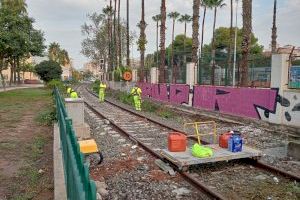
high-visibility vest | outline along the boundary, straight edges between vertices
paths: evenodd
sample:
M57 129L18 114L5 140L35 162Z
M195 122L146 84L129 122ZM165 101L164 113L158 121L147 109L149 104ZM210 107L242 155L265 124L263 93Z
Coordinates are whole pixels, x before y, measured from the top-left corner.
M102 82L99 87L101 87L99 88L103 90L106 89L107 85L106 87L106 84L102 84Z
M71 91L70 96L72 99L77 99L78 97L77 92L73 91Z
M135 88L132 88L131 93L133 96L137 96L136 95L140 96L142 92L142 90L138 87L133 87Z
M70 94L72 89L69 87L67 89L67 93Z

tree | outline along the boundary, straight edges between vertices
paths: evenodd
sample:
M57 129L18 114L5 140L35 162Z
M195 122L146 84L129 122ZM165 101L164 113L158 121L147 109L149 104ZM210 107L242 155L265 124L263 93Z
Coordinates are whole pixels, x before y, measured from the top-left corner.
M198 40L199 32L199 20L200 0L193 0L193 21L192 25L193 31L192 37L193 41L192 50L192 62L196 64L198 60L197 53L198 53L199 43L199 38Z
M61 79L62 69L59 63L58 63L54 61L50 60L48 61L44 61L37 65L36 64L35 70L38 75L41 79L42 80L47 83L48 82L52 80L59 80Z
M121 28L120 15L120 11L121 7L120 6L121 4L121 0L118 0L118 42L117 40L118 46L118 55L119 61L118 66L122 66L122 47Z
M85 35L85 37L81 44L82 48L81 53L99 65L101 64L100 61L103 60L105 66L108 62L111 57L110 52L111 45L110 38L110 25L109 18L107 14L101 13L93 13L88 15L89 22L87 22L81 27L83 35ZM126 27L126 21L120 21L120 27L121 41L118 41L121 48L121 55L124 55L120 59L122 60L126 55L127 32ZM130 40L130 44L132 43L135 37L136 37L134 33L131 33L129 38ZM107 69L112 72L114 70L111 68ZM108 14L109 16L110 12L109 10ZM110 66L110 64L107 65Z
M243 33L242 52L241 71L241 86L247 87L248 85L248 58L250 50L251 39L252 29L252 0L243 0L243 6L242 4L243 10Z
M48 56L49 60L55 61L56 62L63 66L65 66L69 64L70 62L70 58L68 52L64 49L62 49L58 43L54 42L50 44L48 50Z
M127 36L126 34L127 41L126 45L127 49L126 58L126 62L127 66L130 66L130 38L129 34L130 36L129 25L129 0L127 0L126 9L126 13L127 17L126 24Z
M274 0L273 18L272 36L272 43L271 41L272 49L272 53L276 53L277 47L277 29L276 24L277 8L277 0Z
M48 56L49 60L51 60L59 63L60 61L59 62L60 58L60 53L61 49L59 44L55 42L54 42L50 44L48 50Z
M212 9L214 9L214 15L213 30L212 47L212 53L211 51L212 57L212 69L211 80L211 84L214 85L215 83L214 78L215 80L215 56L216 52L215 47L215 29L217 13L217 9L222 7L226 5L224 2L224 0L211 0L209 4L207 6Z
M168 16L171 20L172 18L173 23L172 30L172 39L171 56L171 60L172 76L172 83L176 83L176 80L177 70L174 66L174 55L173 51L174 45L174 40L175 24L176 20L180 17L180 13L176 12L172 12L168 14Z
M140 37L138 41L138 49L140 52L140 60L141 64L140 71L140 81L143 82L144 82L144 73L145 55L145 47L147 42L146 37L145 30L147 25L145 21L144 1L145 0L142 0L142 9L141 20L138 26L140 29Z
M232 62L232 52L234 36L233 25L233 0L230 0L230 12L231 10L230 15L230 41L228 51L227 65L227 69L225 71L225 85L228 85L228 75L232 73L227 74L229 73L227 72L232 72L231 66Z
M165 28L166 16L166 0L161 0L161 21L160 38L160 56L161 62L160 66L159 81L160 83L164 83L166 82L166 78L167 74L165 70L165 52L166 54L165 45L165 32L166 26Z
M44 44L44 38L42 32L33 28L34 19L29 17L23 8L27 9L25 2L20 0L21 1L0 1L2 6L0 9L0 47L1 45L0 54L0 59L4 60L3 64L7 65L9 62L11 74L10 81L10 85L12 82L16 83L17 79L20 84L20 74L21 70L20 61L23 59L29 58L31 56L41 55L45 48ZM6 69L9 66L5 66Z
M179 20L181 23L184 23L184 37L185 35L184 40L184 49L183 47L184 54L186 50L185 51L186 42L185 44L186 40L185 42L186 37L187 27L187 23L190 23L192 21L192 17L190 15L186 14L184 16L183 14ZM184 65L186 65L186 57L184 57Z
M110 6L105 7L102 11L103 13L107 18L107 31L108 37L107 35L108 40L107 40L109 48L108 49L108 67L109 71L113 71L112 53L112 21L113 9L111 5L112 4L111 0L110 1Z
M215 42L216 54L220 53L221 52L227 52L225 56L228 56L229 51L225 51L230 48L231 38L230 27L220 27L215 30ZM251 43L249 44L250 52L253 55L261 55L263 50L263 46L258 43L258 40L252 32L251 35ZM243 34L243 29L237 29L237 53L238 57L241 57L242 48ZM206 48L206 52L211 50L211 43L209 44L210 48L208 51L207 45Z
M161 20L161 15L159 14L157 15L156 15L152 17L153 21L157 22L156 23L156 50L158 53L158 49L159 43L158 45L159 30L159 23ZM159 58L158 60L158 54L156 54L156 67L160 66L159 65L158 62Z

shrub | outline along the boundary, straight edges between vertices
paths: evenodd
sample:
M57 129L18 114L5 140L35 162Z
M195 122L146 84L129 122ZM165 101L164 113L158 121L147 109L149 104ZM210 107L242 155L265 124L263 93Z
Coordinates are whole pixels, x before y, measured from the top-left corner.
M92 90L97 93L99 92L100 80L95 80L93 84L92 85Z
M59 63L58 63L54 61L44 61L39 64L35 66L35 70L37 74L38 74L41 79L42 80L46 82L46 83L54 79L60 80L61 79L62 69Z

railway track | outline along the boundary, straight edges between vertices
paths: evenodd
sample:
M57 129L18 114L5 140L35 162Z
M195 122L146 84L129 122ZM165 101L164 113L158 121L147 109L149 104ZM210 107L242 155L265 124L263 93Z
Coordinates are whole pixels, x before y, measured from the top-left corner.
M122 107L112 102L106 101L99 106L96 99L96 95L90 91L84 86L80 86L78 89L81 95L85 97L85 105L97 115L110 121L113 126L120 132L126 135L130 139L157 158L162 159L164 158L159 154L161 149L167 146L167 141L166 139L169 132L176 131L182 132L182 131L162 123L156 120L148 118L139 113ZM239 168L244 167L243 170L254 171L259 174L263 171L281 176L285 180L290 180L299 182L300 177L294 174L289 173L256 160L246 159L232 165L226 163L225 166L229 167L229 171ZM204 192L214 199L225 199L232 198L232 196L224 195L219 193L219 188L212 189L212 187L202 181L206 179L202 169L192 167L189 171L185 172L179 171L179 172L183 178L192 184L197 188ZM224 163L214 170L212 174L217 174L224 168Z

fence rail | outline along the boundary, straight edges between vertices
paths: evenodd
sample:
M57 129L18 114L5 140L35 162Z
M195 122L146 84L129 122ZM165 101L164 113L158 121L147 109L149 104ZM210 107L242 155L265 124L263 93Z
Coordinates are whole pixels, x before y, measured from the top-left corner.
M72 123L72 120L68 117L64 103L59 91L56 87L54 91L55 96L57 115L58 122L60 134L64 165L65 185L66 183L67 196L69 200L96 200L96 189L95 182L89 178L89 169L87 164L84 164L84 157L80 150L75 134Z

